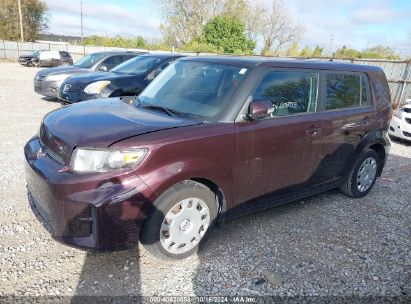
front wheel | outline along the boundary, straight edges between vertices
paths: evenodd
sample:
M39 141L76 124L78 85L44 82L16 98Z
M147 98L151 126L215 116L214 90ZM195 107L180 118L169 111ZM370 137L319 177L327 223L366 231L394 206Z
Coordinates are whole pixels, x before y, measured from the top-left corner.
M218 213L218 205L215 194L205 185L189 180L175 185L163 193L155 202L151 211L143 225L140 236L140 240L144 247L154 256L161 259L179 259L184 258L194 253L198 248L199 244L203 242L213 226Z
M376 180L377 176L377 172L379 172L381 164L381 161L378 155L374 150L368 149L362 153L355 163L355 164L346 179L344 183L340 188L341 191L347 195L356 198L364 197L372 188Z

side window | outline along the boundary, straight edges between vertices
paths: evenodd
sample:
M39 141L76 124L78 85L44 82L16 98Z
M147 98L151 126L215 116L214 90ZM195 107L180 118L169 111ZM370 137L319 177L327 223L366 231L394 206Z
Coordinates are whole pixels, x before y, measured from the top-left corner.
M368 83L365 75L357 74L335 73L328 73L326 76L326 102L325 109L329 110L349 108L370 105L369 90L367 89Z
M100 65L102 66L106 66L108 69L109 70L113 68L119 64L125 61L125 56L123 55L114 55L116 56L112 56L104 60Z
M314 72L303 72L281 71L274 71L267 74L257 88L253 96L253 100L268 100L272 102L273 106L273 110L270 116L281 116L290 115L307 112L314 112L316 108L318 77L318 73Z
M167 62L162 63L159 67L157 67L154 71L154 75L156 76L162 72L170 63L169 61Z

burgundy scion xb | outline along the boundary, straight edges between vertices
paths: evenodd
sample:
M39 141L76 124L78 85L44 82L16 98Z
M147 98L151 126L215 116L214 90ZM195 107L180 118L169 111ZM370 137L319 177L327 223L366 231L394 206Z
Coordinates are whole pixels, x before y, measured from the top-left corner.
M368 193L385 165L389 147L387 131L391 111L389 90L385 76L381 68L342 63L238 57L195 57L178 60L161 73L130 105L117 98L93 100L61 108L46 115L37 134L25 145L26 173L30 205L37 216L57 240L76 246L102 249L129 246L140 240L151 254L164 259L182 258L192 254L214 225L222 223L225 219L316 194L334 188L339 188L347 195L358 198Z

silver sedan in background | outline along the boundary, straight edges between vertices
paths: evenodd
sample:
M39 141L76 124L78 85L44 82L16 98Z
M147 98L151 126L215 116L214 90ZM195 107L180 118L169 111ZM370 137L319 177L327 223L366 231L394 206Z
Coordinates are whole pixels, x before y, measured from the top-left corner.
M77 74L87 73L97 71L108 71L110 70L119 64L144 53L143 52L111 51L106 51L104 52L97 52L88 55L78 61L71 66L65 66L49 68L40 70L35 76L34 81L34 91L39 94L51 98L56 98L61 84L67 77Z

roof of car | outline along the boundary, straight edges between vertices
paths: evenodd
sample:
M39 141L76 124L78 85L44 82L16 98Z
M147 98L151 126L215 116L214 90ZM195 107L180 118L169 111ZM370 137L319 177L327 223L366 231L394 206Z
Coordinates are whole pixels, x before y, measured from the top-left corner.
M148 53L141 56L148 57L165 58L176 58L185 57L185 55L173 53Z
M110 55L114 55L131 54L146 54L146 52L142 51L101 51L97 52L94 52L90 54L96 54L100 55L101 54Z
M368 71L379 71L382 69L375 66L354 64L341 62L305 59L281 58L250 56L218 56L198 56L186 57L181 60L190 60L207 62L219 64L227 64L250 68L260 65L270 67L279 67L307 68L325 70L357 71L367 72Z

